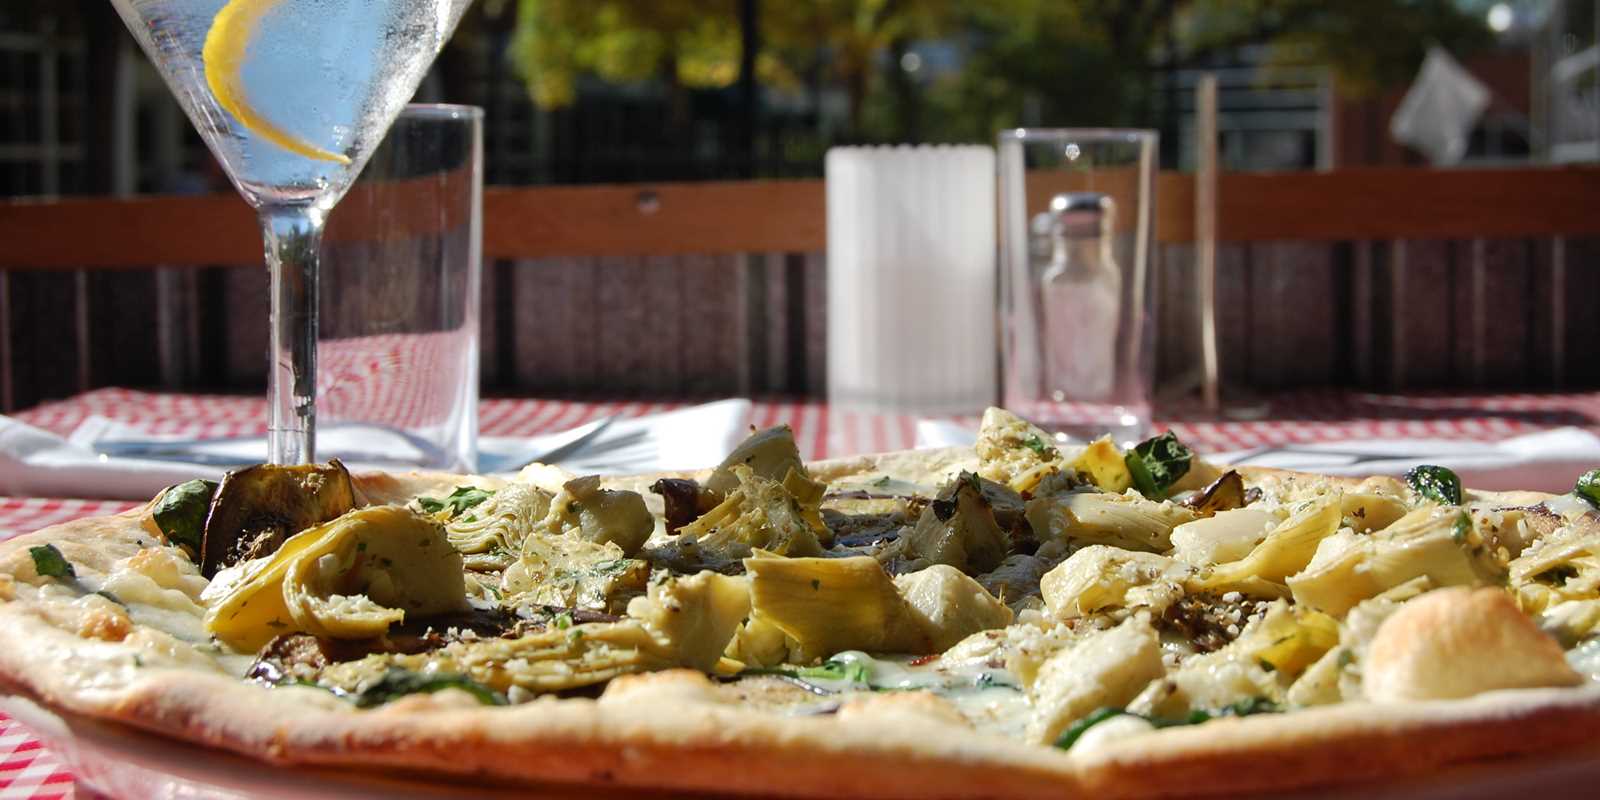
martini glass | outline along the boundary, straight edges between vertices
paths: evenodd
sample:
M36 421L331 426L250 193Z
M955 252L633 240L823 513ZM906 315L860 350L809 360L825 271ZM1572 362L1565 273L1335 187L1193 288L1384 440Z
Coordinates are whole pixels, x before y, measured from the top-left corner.
M243 197L259 213L271 283L268 458L274 464L308 463L314 459L318 257L324 220L360 171L454 29L470 0L111 0Z

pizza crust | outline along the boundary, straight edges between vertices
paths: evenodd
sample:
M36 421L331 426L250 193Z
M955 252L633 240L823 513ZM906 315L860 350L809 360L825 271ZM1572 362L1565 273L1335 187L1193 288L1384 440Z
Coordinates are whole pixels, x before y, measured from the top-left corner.
M372 710L360 710L318 689L262 687L219 672L136 664L148 642L87 640L63 631L26 603L0 602L0 626L12 646L0 647L0 685L50 705L281 764L308 764L521 784L577 784L810 797L1149 797L1202 793L1222 795L1359 781L1431 770L1445 764L1494 756L1552 752L1589 743L1600 720L1600 687L1504 690L1459 700L1347 704L1156 731L1070 754L974 731L942 713L936 698L859 702L842 714L790 718L741 708L696 672L676 671L616 681L599 699L545 697L510 709L480 707L458 692L411 696ZM134 511L120 516L79 520L0 544L0 565L25 556L26 547L51 541L72 559L98 559L97 568L130 554L149 538ZM828 476L906 469L930 476L958 465L958 457L898 455L819 467ZM399 476L360 483L370 497L454 485L457 476Z

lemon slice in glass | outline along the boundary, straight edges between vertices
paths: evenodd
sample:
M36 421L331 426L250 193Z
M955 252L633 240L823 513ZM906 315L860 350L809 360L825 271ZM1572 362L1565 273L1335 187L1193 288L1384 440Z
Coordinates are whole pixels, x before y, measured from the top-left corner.
M219 105L236 118L245 129L289 151L308 158L345 164L350 159L342 154L325 150L281 128L266 118L249 103L241 74L247 50L255 30L263 18L280 0L230 0L216 15L203 45L202 56L207 83Z

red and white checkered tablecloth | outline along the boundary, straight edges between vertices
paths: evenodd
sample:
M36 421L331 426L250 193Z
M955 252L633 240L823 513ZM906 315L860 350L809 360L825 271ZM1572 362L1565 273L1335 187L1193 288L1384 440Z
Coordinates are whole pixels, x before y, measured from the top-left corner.
M1560 426L1577 426L1600 432L1600 392L1551 395L1404 396L1332 391L1309 391L1274 396L1247 420L1216 420L1195 409L1170 409L1158 414L1157 426L1175 431L1183 441L1203 453L1277 445L1367 439L1422 438L1493 441ZM123 389L102 389L19 413L17 419L65 436L90 415L104 416L150 433L194 437L260 434L265 427L265 401L260 397L159 394ZM843 452L878 452L908 448L915 442L915 418L832 412L822 402L762 399L753 402L751 424L761 428L785 421L793 427L804 458L813 459ZM558 400L542 399L485 399L480 406L480 431L487 436L526 436L566 429L603 416L640 417L689 405L684 402ZM0 715L0 800L87 797L93 793L75 786L72 775L26 728ZM80 517L116 513L137 505L130 502L84 499L0 498L0 539ZM378 357L364 351L352 356L349 374L359 377L363 357ZM961 420L975 426L976 417Z

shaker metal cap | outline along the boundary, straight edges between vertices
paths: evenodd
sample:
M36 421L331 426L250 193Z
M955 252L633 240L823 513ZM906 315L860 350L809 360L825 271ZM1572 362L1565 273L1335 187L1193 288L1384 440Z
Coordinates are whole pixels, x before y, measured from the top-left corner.
M1053 230L1072 235L1098 235L1104 229L1109 229L1109 222L1114 213L1115 202L1106 194L1097 192L1069 192L1053 195L1048 206Z

